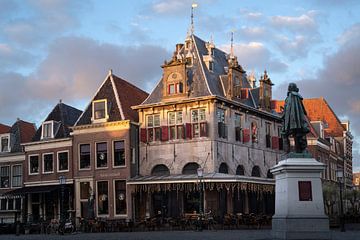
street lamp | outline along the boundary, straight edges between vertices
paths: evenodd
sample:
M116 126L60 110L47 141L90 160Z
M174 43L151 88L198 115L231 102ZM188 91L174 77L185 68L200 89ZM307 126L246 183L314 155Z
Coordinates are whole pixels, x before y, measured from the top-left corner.
M338 180L339 184L340 198L340 216L341 232L345 232L344 216L343 207L343 202L342 189L343 173L343 169L337 169L336 172L336 176Z
M203 211L203 190L204 192L203 183L203 168L199 167L197 170L197 175L199 180L200 188L200 203L199 210L200 216L199 220L200 229L199 227L200 232L202 229L202 225Z
M64 193L66 181L66 177L64 176L60 176L59 179L59 183L61 187L61 193L60 210L60 222L63 223L64 219Z

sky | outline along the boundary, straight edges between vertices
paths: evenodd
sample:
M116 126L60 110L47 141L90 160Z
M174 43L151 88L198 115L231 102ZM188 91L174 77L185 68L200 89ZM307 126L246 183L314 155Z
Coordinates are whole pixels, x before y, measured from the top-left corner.
M162 71L160 65L166 60L170 59L177 43L183 43L189 29L192 0L140 0L134 1L120 0L0 0L0 123L11 125L19 118L36 123L38 127L59 100L83 110L90 100L110 69L117 75L150 92L161 77ZM323 96L341 120L349 119L351 131L354 136L354 171L360 171L360 66L360 1L356 0L218 0L197 0L198 7L194 9L194 27L196 35L206 41L214 40L215 46L229 53L231 32L234 32L234 50L239 62L248 73L253 71L258 79L266 68L274 84L274 99L285 99L287 84L294 81L299 86L301 94L306 98Z

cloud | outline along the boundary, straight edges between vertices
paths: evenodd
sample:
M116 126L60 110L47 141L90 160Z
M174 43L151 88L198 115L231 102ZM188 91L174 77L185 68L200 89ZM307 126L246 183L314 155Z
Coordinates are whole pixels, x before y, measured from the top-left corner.
M218 32L223 32L230 31L232 27L233 28L234 28L235 20L234 18L231 18L224 15L210 16L212 15L205 15L207 16L200 17L199 20L200 29L205 32L207 32L206 31L211 33Z
M152 10L156 13L161 14L170 14L178 12L188 8L190 9L191 3L193 1L189 0L163 0L155 2L152 6Z
M143 89L150 91L161 76L161 65L164 59L168 58L171 54L161 47L155 45L123 46L108 44L102 44L92 39L77 37L63 37L58 39L50 46L48 55L40 64L36 71L28 76L24 76L13 73L0 73L0 79L4 79L0 91L0 117L8 119L25 116L24 120L38 118L40 114L33 114L39 110L39 113L45 110L49 111L49 103L53 107L59 99L63 99L67 103L75 103L80 101L87 102L93 95L107 74L109 69L113 69L114 74L125 79ZM46 116L47 112L42 115L42 119ZM12 89L15 91L8 91Z
M303 57L307 57L308 54L311 47L316 43L320 41L320 40L317 36L317 35L310 36L298 35L295 36L290 38L284 35L277 35L279 36L275 37L275 42L278 48L283 54L285 57L291 60L295 60L296 58Z
M259 20L263 18L263 14L260 12L251 11L247 9L241 9L240 12L242 16L249 20L254 21Z
M12 47L8 44L2 43L0 43L0 64L2 71L17 70L20 68L30 66L32 65L34 56L30 53L22 50L20 49L16 49Z
M246 69L251 70L249 69L254 69L262 72L265 68L272 72L281 72L286 70L288 66L284 63L277 59L272 57L270 52L262 43L258 42L252 42L246 43L234 44L234 51L239 63ZM224 45L219 47L226 52L230 52L230 45Z
M318 28L318 25L315 18L317 16L317 12L313 11L309 11L307 13L296 17L290 16L273 16L270 21L271 25L276 28L293 32L297 33L298 32L308 33L311 32L317 32Z
M265 27L257 27L259 26L254 27L242 26L235 34L237 38L237 36L242 39L247 40L253 41L258 40L264 39L269 33L269 31L267 31Z

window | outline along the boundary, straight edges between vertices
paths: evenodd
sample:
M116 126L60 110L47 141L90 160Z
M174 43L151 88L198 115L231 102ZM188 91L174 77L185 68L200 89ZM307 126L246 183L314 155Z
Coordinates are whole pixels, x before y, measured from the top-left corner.
M67 151L63 152L58 152L58 170L59 172L64 171L68 171L69 169L69 152Z
M80 182L80 209L81 217L88 218L93 218L94 216L94 201L93 192L89 182Z
M214 62L210 61L209 64L209 71L213 71L214 69Z
M218 136L221 138L227 138L227 127L225 123L225 110L221 108L218 108L217 110L217 114L218 130Z
M197 169L200 168L200 165L194 162L189 162L191 163L188 163L184 166L182 170L182 174L197 174Z
M15 210L21 210L21 198L16 198L15 201Z
M235 114L235 140L237 141L241 141L242 137L241 132L242 134L241 128L242 130L241 125L241 115L236 113Z
M221 163L219 169L219 173L221 173L228 174L228 167L226 163Z
M90 144L81 144L80 147L80 169L90 169Z
M49 154L43 154L43 173L52 173L53 171L53 154L51 153Z
M215 48L211 48L211 56L214 56L215 54Z
M12 198L8 199L8 210L14 210L14 199L10 199Z
M0 210L6 210L7 208L7 199L1 199L0 202Z
M116 211L115 214L118 215L123 215L127 213L126 200L126 181L124 180L115 180L115 207Z
M168 167L166 165L162 164L159 164L157 165L152 169L151 174L153 176L166 176L170 175L170 171Z
M93 120L104 120L108 119L107 110L107 100L105 99L101 100L99 100L93 101Z
M245 175L245 173L243 165L239 165L236 170L236 175Z
M1 136L0 140L1 144L1 148L0 151L3 152L9 152L10 150L10 146L9 135L5 135L7 136Z
M39 172L39 156L37 155L30 155L29 158L29 174L31 175L38 174Z
M41 137L42 139L53 138L53 121L47 121L42 124L42 137Z
M103 143L96 143L96 167L99 168L106 168L107 166L107 155L108 157L107 150L107 143L105 142L101 142Z
M172 83L168 85L168 93L169 95L183 93L183 83L181 82L177 83Z
M193 138L202 137L206 137L207 135L207 124L206 120L205 109L196 109L191 111L191 115L192 131L192 136Z
M168 115L168 121L170 136L170 140L179 139L183 139L184 137L184 131L183 118L183 114L180 110L179 112L169 112Z
M160 141L161 136L160 123L160 114L157 114L153 115L148 115L147 118L147 128L148 134L147 134L149 143L150 142L155 141Z
M251 124L251 135L252 141L253 143L257 143L258 141L258 131L257 124L254 120Z
M269 148L271 147L271 136L270 132L271 128L271 123L266 122L265 124L266 136L266 147Z
M254 166L252 170L252 172L251 176L256 177L260 177L260 170L259 166Z
M97 191L98 209L98 215L104 215L109 213L109 208L108 210L109 205L108 192L108 182L106 181L100 181L98 182L97 183Z
M10 186L10 166L2 166L0 169L0 188L9 188Z
M125 145L124 141L115 141L114 140L113 145L114 166L125 166Z
M171 94L175 94L175 84L169 84L169 88L168 93Z
M16 165L12 166L12 187L21 187L22 183L22 165Z
M183 83L181 82L179 83L177 83L176 86L176 93L183 93Z

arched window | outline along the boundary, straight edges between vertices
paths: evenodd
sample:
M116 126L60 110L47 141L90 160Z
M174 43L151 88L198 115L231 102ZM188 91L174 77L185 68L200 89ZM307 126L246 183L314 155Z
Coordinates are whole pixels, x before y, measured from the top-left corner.
M199 164L198 164L194 162L190 162L192 163L187 163L184 167L182 171L182 174L197 174L197 169L200 167Z
M152 169L151 174L151 175L156 176L163 176L170 175L170 172L167 166L163 164L159 164L157 165Z
M239 165L236 170L236 175L245 175L244 169L243 165Z
M273 178L273 174L270 172L270 168L267 173L267 178L271 178L272 179Z
M260 170L259 166L254 166L252 170L252 172L251 176L256 177L260 177Z
M221 163L219 169L219 173L223 173L228 174L228 167L226 163Z

